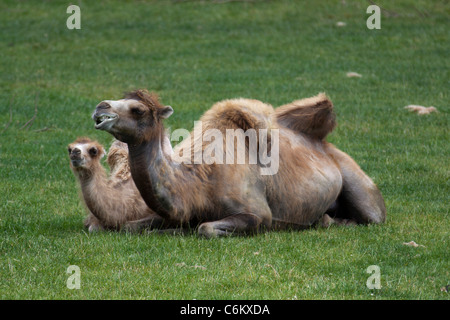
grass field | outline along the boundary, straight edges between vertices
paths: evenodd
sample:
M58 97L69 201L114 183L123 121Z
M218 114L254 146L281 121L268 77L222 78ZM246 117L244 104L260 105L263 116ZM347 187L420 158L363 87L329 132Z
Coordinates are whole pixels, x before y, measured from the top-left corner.
M448 293L440 289L449 284L449 106L450 7L447 1L378 1L383 8L380 31L366 28L368 1L315 1L101 1L74 1L81 7L81 30L68 30L66 26L68 1L1 1L0 9L0 299L448 299ZM89 234L82 228L85 212L78 195L78 187L70 168L65 146L79 136L89 136L108 146L112 139L107 133L95 130L90 116L99 100L120 98L125 90L144 87L159 93L163 102L172 106L176 112L167 122L168 127L191 129L195 120L217 100L236 97L256 98L276 106L325 91L334 103L339 126L327 139L351 155L377 184L385 197L388 215L384 225L314 229L299 232L272 232L255 236L205 240L196 236L138 235L110 232ZM81 289L69 290L66 286L69 265L78 265L81 272ZM410 104L433 105L440 111L423 117L410 113L402 108ZM367 289L366 284L370 264L380 266L381 289ZM362 78L346 78L348 71L360 73ZM403 245L411 240L422 246L414 247ZM346 22L346 27L335 26L338 21Z

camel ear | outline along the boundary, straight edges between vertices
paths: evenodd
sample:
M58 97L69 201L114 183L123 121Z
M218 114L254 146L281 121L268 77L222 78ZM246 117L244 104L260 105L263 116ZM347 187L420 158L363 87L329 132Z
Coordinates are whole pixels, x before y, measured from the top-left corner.
M174 110L173 109L171 106L164 106L164 107L158 110L159 117L162 119L166 119L171 116Z

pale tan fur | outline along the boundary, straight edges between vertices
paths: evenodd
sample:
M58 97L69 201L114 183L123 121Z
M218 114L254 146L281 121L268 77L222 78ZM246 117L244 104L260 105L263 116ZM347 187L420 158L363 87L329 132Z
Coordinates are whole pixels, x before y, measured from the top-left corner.
M115 139L109 150L107 157L107 162L109 166L111 171L110 176L111 183L114 185L122 182L131 179L131 174L128 161L128 148L126 144Z
M279 107L275 109L274 116L279 125L290 129L299 133L307 134L308 136L322 140L333 130L336 125L335 116L333 109L333 105L329 99L324 93L320 93L319 95L309 98L294 101L288 104Z
M264 176L260 174L260 164L185 164L172 155L163 154L161 149L164 132L162 121L174 111L160 104L156 96L142 90L129 95L128 99L100 103L93 116L97 128L105 130L128 144L132 177L148 206L164 218L179 223L199 223L199 233L208 237L225 235L233 233L251 233L262 229L305 228L316 224L335 202L339 202L335 213L338 218L347 218L344 214L348 202L353 206L353 202L365 204L351 208L352 218L359 223L382 222L385 216L385 210L381 195L373 182L360 169L350 157L323 140L335 126L331 103L323 94L305 101L296 101L281 109L280 118L271 106L256 100L244 99L225 100L216 104L201 117L203 133L212 128L221 131L225 140L226 129L279 129L279 169L276 174ZM174 148L174 155L185 145L193 141L187 141ZM102 120L106 117L114 119L103 125ZM289 121L289 113L300 122ZM202 140L201 145L202 151L209 145ZM131 110L137 107L141 109L139 115ZM194 158L195 147L187 157ZM366 193L375 195L366 197ZM371 212L377 212L373 218Z
M79 138L68 146L70 159L77 161L82 158L83 164L75 166L72 160L70 166L80 183L83 201L86 205L89 213L84 225L91 231L106 229L118 230L128 222L151 217L156 215L146 205L140 195L131 177L128 161L128 154L127 145L117 140L112 143L107 156L107 161L110 167L110 175L108 176L100 161L105 153L104 148L98 143L87 138ZM93 147L99 151L96 155L91 155L89 152ZM75 155L76 149L81 152Z

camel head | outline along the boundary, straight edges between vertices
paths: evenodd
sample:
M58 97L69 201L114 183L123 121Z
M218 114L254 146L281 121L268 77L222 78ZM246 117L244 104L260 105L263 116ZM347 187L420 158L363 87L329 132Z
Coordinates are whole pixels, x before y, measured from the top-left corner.
M98 104L92 117L95 122L95 129L104 130L113 135L116 139L129 144L138 144L147 141L160 134L163 127L162 120L168 118L173 112L172 106L164 106L159 102L156 94L150 93L146 90L137 90L126 94L124 98L119 100L104 100Z
M105 151L102 145L99 144L99 143L88 138L78 138L72 143L68 145L68 150L70 161L71 167L73 170L84 169L90 169L94 164L99 163L100 159L105 155Z

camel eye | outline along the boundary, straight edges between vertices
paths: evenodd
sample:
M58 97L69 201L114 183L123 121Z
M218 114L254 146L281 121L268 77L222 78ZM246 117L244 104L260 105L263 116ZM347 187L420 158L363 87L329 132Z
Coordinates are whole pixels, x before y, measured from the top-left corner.
M98 152L96 148L93 147L89 149L89 154L92 156L96 156Z
M139 108L132 108L131 111L132 113L140 116L144 114L145 111Z

